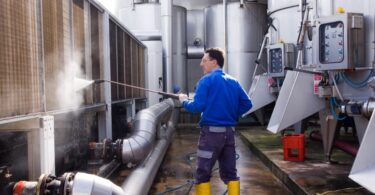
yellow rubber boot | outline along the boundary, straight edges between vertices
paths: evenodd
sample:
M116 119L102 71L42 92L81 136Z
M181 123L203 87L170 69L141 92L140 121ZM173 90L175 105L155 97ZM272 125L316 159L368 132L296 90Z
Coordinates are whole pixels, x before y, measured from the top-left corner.
M227 185L228 187L228 195L240 195L240 181L229 181Z
M206 183L202 183L196 184L196 195L210 195L210 183L208 182L204 182Z

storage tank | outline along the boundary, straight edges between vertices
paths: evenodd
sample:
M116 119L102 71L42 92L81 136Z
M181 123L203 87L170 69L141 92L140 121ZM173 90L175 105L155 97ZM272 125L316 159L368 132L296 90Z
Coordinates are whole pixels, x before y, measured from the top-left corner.
M172 62L173 60L172 67L173 74L172 79L172 83L173 87L180 88L183 92L187 92L187 79L186 56L187 51L186 36L186 9L182 7L178 6L173 6L172 15Z
M147 61L145 69L146 83L145 87L153 90L162 91L164 86L162 86L163 80L162 48L161 33L161 22L160 18L161 12L161 7L159 3L144 3L140 4L134 4L134 9L132 4L124 4L124 6L119 9L119 20L138 38L147 46ZM154 93L146 92L149 101L149 105L152 105L158 103L161 96Z
M161 38L161 5L157 1L153 2L149 1L149 3L131 4L125 4L125 7L119 9L119 17L121 22L146 45L149 45L144 41L162 41ZM172 85L187 93L186 56L186 9L179 6L173 6L172 13L172 67ZM159 78L163 79L162 74L163 68L162 63L163 59L158 57L151 57L152 54L158 56L158 54L149 52L158 51L160 50L154 47L160 44L152 44L153 48L148 50L149 66L159 66L155 68L149 68L149 70L157 69L157 74L161 71L161 75L157 75L154 72L147 75L155 75L148 78L150 88L153 84L151 83L157 83L158 88L153 90L162 90L164 86L160 82ZM155 95L149 94L149 98ZM158 61L151 61L151 59L156 60Z
M276 30L270 27L270 44L275 44L279 42L290 43L297 44L298 32L300 27L301 19L301 14L299 11L299 4L300 0L268 0L268 11L269 15L272 19L272 23Z
M254 69L254 62L256 59L266 28L266 5L257 3L245 2L243 8L240 7L240 2L227 3L227 58L228 73L238 79L239 81L246 91L251 87L251 79ZM205 44L206 48L215 47L219 47L224 48L224 33L223 10L223 4L216 4L205 9L205 18L206 24L205 39L206 43Z

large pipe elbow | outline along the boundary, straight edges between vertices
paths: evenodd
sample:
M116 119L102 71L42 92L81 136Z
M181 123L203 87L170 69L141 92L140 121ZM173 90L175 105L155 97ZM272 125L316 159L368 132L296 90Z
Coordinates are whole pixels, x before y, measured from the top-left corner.
M174 107L174 100L168 99L162 102L161 102L139 112L136 116L134 122L133 134L128 138L123 140L122 147L122 163L124 164L131 163L136 164L140 162L145 159L152 149L155 141L156 135L157 130L162 123L167 123L171 113Z
M75 174L74 179L72 183L72 194L80 194L95 195L100 194L119 195L123 195L124 191L118 186L114 184L110 181L106 179L99 177L95 175L78 172L79 173Z

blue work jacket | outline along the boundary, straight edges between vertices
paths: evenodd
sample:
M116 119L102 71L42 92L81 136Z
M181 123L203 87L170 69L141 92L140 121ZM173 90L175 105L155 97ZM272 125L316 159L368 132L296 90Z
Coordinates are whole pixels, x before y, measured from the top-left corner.
M197 84L194 98L191 100L185 100L182 104L187 111L201 114L200 126L235 126L239 117L252 108L252 102L237 80L229 75L224 73L221 68L213 70L202 77Z

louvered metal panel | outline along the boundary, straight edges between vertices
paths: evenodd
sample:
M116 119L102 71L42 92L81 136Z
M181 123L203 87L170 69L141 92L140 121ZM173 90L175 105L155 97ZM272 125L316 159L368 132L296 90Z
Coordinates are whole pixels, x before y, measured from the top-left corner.
M41 111L40 79L38 57L38 45L36 25L37 24L36 11L36 0L23 1L3 0L0 5L0 103L0 117L8 117L38 112Z
M110 19L109 24L109 31L110 35L109 39L110 43L110 64L111 80L116 82L118 81L117 74L118 70L117 69L117 29L116 24L112 21ZM118 86L114 84L111 84L111 89L112 101L114 101L118 100Z
M139 57L138 55L139 63L138 62L139 69L138 82L139 86L144 87L145 87L145 64L144 62L145 58L144 53L144 49L143 47L139 45L138 49L139 51ZM140 97L143 98L145 97L145 91L140 91Z
M124 55L125 46L124 43L124 34L123 30L119 27L117 29L117 52L118 61L117 59L118 65L118 70L117 74L118 78L118 82L123 83L125 82L125 78L124 76L125 72L124 64L125 66ZM124 86L118 85L118 91L119 99L125 99L125 90Z
M63 11L70 8L63 0L57 0L55 1L42 1L42 16L43 46L45 70L46 88L46 106L48 111L58 109L64 106L59 100L58 95L57 89L63 88L64 83L59 80L60 75L64 73L64 68L66 63L66 59L69 59L70 50L69 48L70 44L69 21L69 11Z
M79 66L80 69L78 77L90 80L92 77L91 64L86 62L86 57L88 54L86 47L87 41L86 24L87 26L87 14L85 10L85 5L84 0L73 0L73 13L72 11L73 17L73 58ZM92 86L88 86L82 91L85 105L93 104L93 90Z
M132 54L131 58L132 66L132 85L138 86L138 52L138 43L136 41L132 40L132 46L131 44ZM138 98L139 96L139 91L138 89L134 89L133 92L133 98Z
M91 43L91 49L92 71L92 77L94 80L97 79L102 79L103 77L103 67L102 56L103 58L102 51L102 28L101 13L94 5L90 5L90 11ZM104 94L100 93L103 91L103 85L94 85L94 103L97 103L104 102Z
M125 38L125 78L126 84L132 84L132 68L131 53L132 48L131 47L132 43L131 39L129 35L126 35ZM128 99L133 97L133 89L128 87L126 89L126 98L128 98Z

